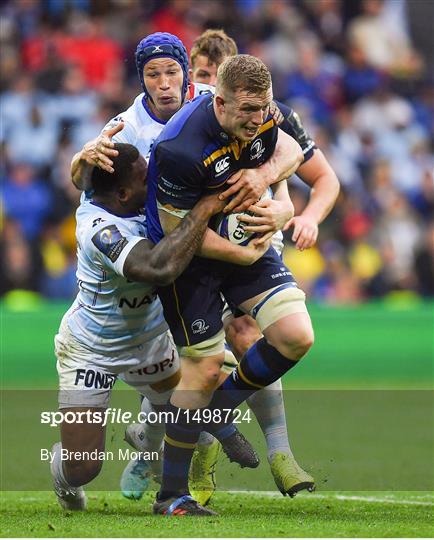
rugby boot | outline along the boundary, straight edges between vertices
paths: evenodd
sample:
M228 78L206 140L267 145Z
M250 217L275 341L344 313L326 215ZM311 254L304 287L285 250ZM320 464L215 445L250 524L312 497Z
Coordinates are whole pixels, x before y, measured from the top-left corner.
M148 489L152 476L151 468L149 462L141 459L132 459L127 465L124 470L121 477L120 484L122 495L126 498L132 500L140 500L142 497L144 492Z
M215 440L209 445L197 445L193 455L189 475L189 489L192 496L201 506L206 506L210 500L216 488L215 470L221 447L219 441Z
M190 515L208 517L218 515L216 512L205 508L196 501L189 495L184 495L177 498L176 497L172 497L166 500L160 501L156 500L153 505L153 513L168 516L173 516Z
M148 441L144 430L142 424L131 424L126 427L124 440L136 450L142 452L149 452ZM149 460L148 462L153 478L157 483L161 483L162 467L162 447L158 450L159 458L155 460Z
M237 431L228 437L220 441L223 450L231 462L237 462L242 468L246 467L251 468L257 468L260 462L259 458L256 452L241 432Z
M315 490L315 483L313 477L311 476L300 467L293 456L282 452L275 452L270 459L270 466L272 475L277 486L283 496L289 495L290 497L294 497L297 492L305 489L311 492Z

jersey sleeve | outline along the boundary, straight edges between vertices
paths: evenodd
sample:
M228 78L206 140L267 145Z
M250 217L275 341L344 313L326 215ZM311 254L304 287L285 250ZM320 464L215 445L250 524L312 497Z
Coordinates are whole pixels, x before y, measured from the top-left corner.
M158 208L183 218L193 207L202 195L204 187L204 176L206 173L203 169L203 163L199 160L195 161L192 157L187 155L189 151L183 152L173 151L173 149L167 148L163 143L158 146L155 155L155 159L157 182L156 196Z
M279 102L276 102L284 117L284 121L278 126L284 131L295 139L302 149L304 156L304 162L308 161L313 155L316 145L314 141L309 134L303 125L299 116L293 109Z
M110 120L104 127L102 131L110 129L114 127L121 122L125 123L124 124L124 128L112 137L112 141L116 143L124 143L129 144L136 145L137 137L137 132L133 124L127 120L121 115L120 115Z
M91 229L88 232L86 240L86 249L90 257L98 260L105 270L113 271L119 275L124 276L123 269L125 261L132 249L136 244L144 239L143 237L134 235L122 221L121 219L111 221L99 218L93 220Z

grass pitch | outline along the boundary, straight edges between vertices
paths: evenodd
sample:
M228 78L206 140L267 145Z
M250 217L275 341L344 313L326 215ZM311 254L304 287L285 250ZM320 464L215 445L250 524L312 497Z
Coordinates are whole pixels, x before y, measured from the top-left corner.
M81 513L63 512L58 505L52 492L3 492L2 497L2 537L432 537L434 533L434 495L426 492L377 492L373 493L325 492L314 494L299 495L294 499L284 498L276 493L216 493L211 506L221 515L211 518L179 517L169 518L151 515L152 494L148 493L140 502L127 501L117 492L89 492L88 511Z

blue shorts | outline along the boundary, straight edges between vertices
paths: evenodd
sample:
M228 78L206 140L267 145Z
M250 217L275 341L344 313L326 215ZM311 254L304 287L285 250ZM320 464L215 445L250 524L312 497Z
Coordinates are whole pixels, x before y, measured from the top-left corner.
M270 248L260 259L250 266L242 266L205 258L195 257L187 268L177 279L173 284L157 289L164 309L164 315L172 333L177 347L190 346L207 340L214 336L223 328L222 319L223 304L222 293L232 310L236 308L245 301L284 283L296 284L293 276L284 264L274 248Z

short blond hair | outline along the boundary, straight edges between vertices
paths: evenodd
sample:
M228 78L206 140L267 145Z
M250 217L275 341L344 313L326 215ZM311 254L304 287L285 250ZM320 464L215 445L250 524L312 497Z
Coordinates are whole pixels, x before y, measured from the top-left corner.
M236 55L238 52L237 46L234 40L226 34L224 30L220 29L208 29L201 34L195 41L193 44L190 55L190 63L192 68L193 68L198 55L206 56L210 64L221 64L226 57Z
M270 89L272 82L269 70L261 60L251 55L242 54L230 57L224 60L218 69L216 86L220 91L227 90L234 93L238 90L243 90L255 94L261 94L265 93Z

